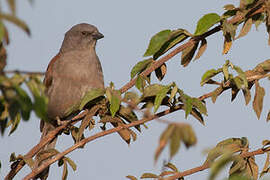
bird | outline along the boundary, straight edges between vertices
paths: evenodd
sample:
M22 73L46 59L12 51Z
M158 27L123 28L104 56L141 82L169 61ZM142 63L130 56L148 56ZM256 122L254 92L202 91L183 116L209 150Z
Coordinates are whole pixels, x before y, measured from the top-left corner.
M45 86L45 93L48 98L47 112L48 122L41 120L41 132L42 130L41 140L55 128L55 123L49 123L52 122L56 122L58 118L61 120L67 118L66 111L75 104L79 104L86 92L96 88L104 88L104 82L101 64L96 53L96 44L98 40L104 37L104 35L98 31L98 29L93 25L85 23L80 23L70 28L66 33L60 49L58 53L49 63L46 71L44 80L43 82ZM49 172L49 167L43 171L34 178L43 180L47 179ZM55 148L57 137L47 145L43 150ZM70 113L75 113L75 111Z

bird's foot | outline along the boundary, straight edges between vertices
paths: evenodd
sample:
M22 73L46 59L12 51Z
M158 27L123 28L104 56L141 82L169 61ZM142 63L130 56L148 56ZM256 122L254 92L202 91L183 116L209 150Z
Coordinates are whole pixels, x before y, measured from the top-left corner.
M69 122L69 120L61 120L57 115L56 119L57 121L57 125L60 126L65 124Z

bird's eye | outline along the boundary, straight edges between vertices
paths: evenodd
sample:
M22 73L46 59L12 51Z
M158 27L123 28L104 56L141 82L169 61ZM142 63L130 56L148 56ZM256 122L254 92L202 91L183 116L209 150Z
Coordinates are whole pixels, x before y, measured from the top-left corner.
M81 31L82 35L86 36L86 35L90 34L86 31L82 31L82 33Z

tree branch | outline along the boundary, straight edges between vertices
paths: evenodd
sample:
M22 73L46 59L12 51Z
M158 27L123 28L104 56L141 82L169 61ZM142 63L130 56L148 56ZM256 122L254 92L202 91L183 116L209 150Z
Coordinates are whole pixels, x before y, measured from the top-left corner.
M56 128L47 135L36 145L23 157L27 158L31 158L36 154L46 145L59 134L59 132L67 127L68 125L76 123L79 120L85 116L88 112L88 110L85 110L85 111L71 119L71 121L69 121L62 125ZM16 166L12 168L11 169L7 176L6 175L5 180L11 180L21 169L25 164L26 163L22 160L20 160Z
M174 107L158 113L142 119L131 123L126 125L123 125L107 130L97 133L94 135L84 139L75 144L61 153L58 154L51 159L50 159L46 161L40 166L35 169L33 169L31 173L26 176L23 180L25 180L30 179L34 177L43 170L50 165L63 157L67 154L82 146L83 146L87 143L96 139L113 133L118 132L123 129L133 127L137 125L143 124L154 119L161 117L173 112L178 111L176 110L182 109L182 105L179 105Z
M202 165L185 171L176 173L173 175L166 178L161 179L163 180L173 180L190 175L209 168L211 166L207 163L206 163ZM265 149L261 148L254 151L250 152L245 152L239 155L243 158L245 158L257 155L263 154L270 151L270 148Z
M187 42L178 47L169 53L158 60L155 61L150 67L143 71L140 75L144 77L145 77L158 68L163 64L176 55L181 52L185 49L192 46L194 44L202 39L203 39L221 30L221 25L219 25L199 36L192 38ZM136 82L137 76L126 84L120 89L120 92L123 93L125 92L134 86ZM244 20L245 17L239 14L240 15L237 15L228 21L228 23L235 24L235 23L239 23ZM250 17L256 14L261 13L264 11L264 7L260 7L258 8L257 6L252 9L248 12L253 12L248 16ZM256 9L255 11L253 10Z
M4 73L11 74L17 73L21 74L36 75L45 75L45 72L32 71L28 71L14 70L8 70L4 71Z

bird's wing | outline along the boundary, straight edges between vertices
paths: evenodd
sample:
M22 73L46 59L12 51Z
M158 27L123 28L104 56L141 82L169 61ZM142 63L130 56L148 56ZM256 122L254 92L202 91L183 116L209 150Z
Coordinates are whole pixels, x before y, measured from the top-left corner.
M50 86L51 86L53 78L53 73L52 75L53 71L52 73L52 68L55 62L60 58L60 54L59 53L53 58L52 59L49 64L46 71L44 80L43 82L47 90Z

